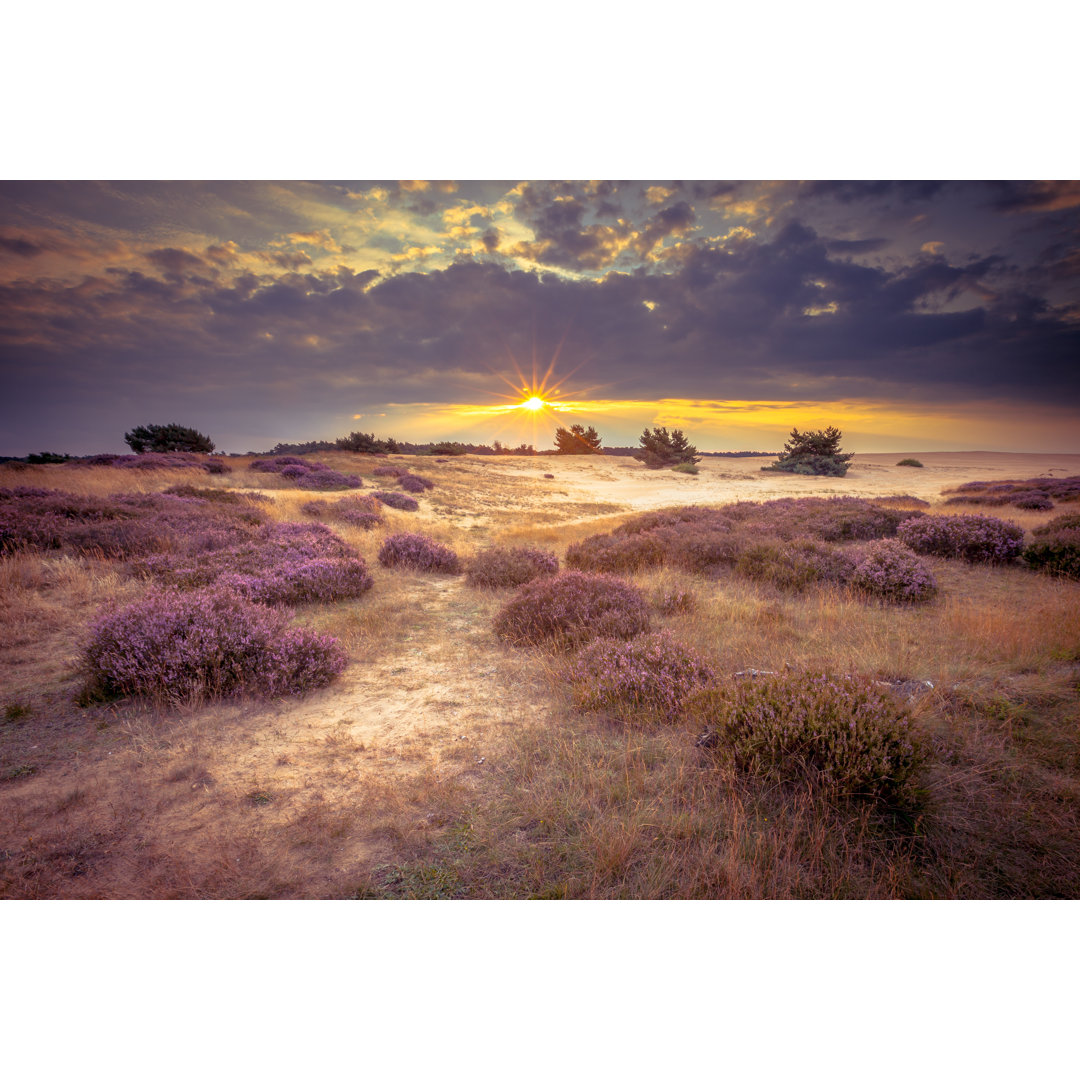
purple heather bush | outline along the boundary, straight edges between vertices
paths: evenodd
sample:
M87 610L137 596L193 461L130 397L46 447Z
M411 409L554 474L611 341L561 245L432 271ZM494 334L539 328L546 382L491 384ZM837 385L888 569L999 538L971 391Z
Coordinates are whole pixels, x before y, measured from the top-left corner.
M210 588L188 593L156 592L133 604L101 614L92 625L82 660L87 680L83 701L119 696L143 696L170 703L235 696L245 694L276 696L301 693L327 684L344 670L347 660L335 638L290 626L287 615L244 600L228 589Z
M399 478L409 475L409 471L406 467L395 465L381 465L374 468L372 471L373 476Z
M611 711L622 719L656 719L674 721L680 717L686 698L708 686L714 679L714 671L703 659L677 642L667 630L640 636L628 641L604 638L587 645L576 657L570 671L570 681L574 685L578 705L586 709Z
M904 521L898 529L898 538L910 548L920 554L963 559L970 562L1005 563L1014 559L1023 550L1023 531L1020 527L993 517L973 515L925 516Z
M913 797L917 774L925 756L923 744L905 712L890 693L867 679L846 675L793 673L738 681L697 694L687 703L690 716L705 725L719 749L740 769L774 781L808 782L833 796L865 796L890 802L907 802Z
M410 496L397 492L376 491L371 494L383 504L402 511L418 511L419 503Z
M434 486L433 482L423 477L410 473L399 478L399 486L405 490L414 493L419 493L427 490L431 490Z
M647 567L661 565L665 561L666 547L663 541L651 531L625 535L597 534L568 546L565 557L566 566L590 572L630 573Z
M559 563L556 556L540 549L525 547L491 548L479 553L469 564L466 581L472 586L493 588L506 587L518 587L539 577L558 573Z
M249 466L252 470L278 474L295 482L298 487L307 490L326 491L352 489L362 487L363 483L361 478L352 474L342 474L317 461L286 455L253 461Z
M1080 475L1062 478L1040 477L1022 480L988 481L972 481L951 490L951 497L945 501L949 504L964 503L979 505L1016 505L1022 508L1039 510L1052 508L1054 501L1080 501ZM1035 500L1035 494L1041 494L1044 500Z
M208 473L219 474L231 472L231 468L219 458L210 457L204 454L177 451L164 453L122 454L101 454L67 460L64 465L74 467L102 466L139 469L143 470L166 469L200 468Z
M850 551L809 540L793 540L785 543L766 541L750 544L740 554L735 565L738 573L753 580L770 583L783 590L800 591L813 584L843 585L851 580L855 567L855 560Z
M373 582L364 560L338 536L324 525L315 523L274 523L265 526L248 542L193 558L165 556L144 560L143 569L165 583L185 590L216 584L227 587L250 600L267 605L331 602L358 597L371 588Z
M493 626L497 635L512 646L550 643L562 648L572 648L600 637L629 638L649 630L649 610L643 594L632 584L616 577L571 570L537 579L522 586L496 616Z
M136 494L105 496L82 495L34 488L0 489L0 547L7 549L22 547L69 550L79 553L100 553L108 557L125 558L160 553L192 553L224 548L247 539L265 520L265 513L252 501L239 496L232 500L184 494Z
M1026 564L1034 570L1080 580L1080 514L1072 513L1057 516L1033 531L1033 540L1024 548L1023 557Z
M849 583L860 591L888 601L906 603L922 603L931 600L937 594L937 584L927 565L905 545L893 538L870 542L858 553L856 564Z
M386 538L378 554L379 563L386 567L405 567L430 572L456 574L460 572L460 559L453 550L429 537L418 533L406 532L393 534Z

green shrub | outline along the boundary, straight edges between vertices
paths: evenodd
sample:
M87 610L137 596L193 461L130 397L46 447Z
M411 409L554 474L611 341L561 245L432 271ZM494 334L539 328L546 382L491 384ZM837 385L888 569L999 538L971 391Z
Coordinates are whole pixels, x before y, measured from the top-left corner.
M843 675L794 673L744 680L696 694L686 703L690 718L704 724L721 754L728 755L738 769L773 780L809 783L832 796L867 796L891 802L906 802L913 797L917 773L926 756L922 741L914 730L904 709L883 689L864 678Z
M674 465L670 471L692 475L698 475L700 471L697 465L687 462Z
M1080 580L1080 514L1061 515L1034 531L1034 537L1023 551L1023 560L1031 569ZM1052 528L1056 522L1069 522L1063 526Z
M913 458L906 458L897 462L897 466L916 467L923 468L923 463Z

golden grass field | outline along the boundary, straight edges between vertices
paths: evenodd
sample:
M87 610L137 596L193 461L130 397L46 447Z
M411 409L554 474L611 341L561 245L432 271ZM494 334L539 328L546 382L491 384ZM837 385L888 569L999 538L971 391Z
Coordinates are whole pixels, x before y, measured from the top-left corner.
M542 649L507 649L492 633L492 619L510 594L470 588L465 579L383 569L375 553L389 531L421 530L468 556L493 543L533 544L562 556L568 544L650 508L808 495L915 495L940 508L942 490L966 481L1080 474L1080 455L924 454L922 470L895 466L904 455L858 454L844 479L761 473L762 458L704 458L698 476L648 471L627 457L401 459L435 484L415 514L387 509L383 525L369 532L335 526L365 557L376 583L360 600L301 608L296 621L336 634L350 652L351 665L331 687L302 698L164 709L131 700L79 708L79 655L91 617L106 600L137 598L146 588L108 560L21 553L0 559L0 896L10 898L959 898L1080 897L1080 585L1014 567L992 568L932 560L942 594L924 608L884 607L823 589L794 596L741 579L708 580L667 570L634 577L647 592L673 582L695 593L694 609L653 620L713 661L719 671L816 667L934 684L911 700L913 716L935 744L923 817L916 821L884 820L868 808L827 805L812 794L771 789L709 762L683 726L632 726L573 709L560 656ZM272 496L276 519L304 521L298 506L315 496L233 458L225 476L56 466L0 467L0 486L31 485L94 493L163 489L176 483L257 488ZM375 460L328 452L317 459L371 481ZM1047 516L1008 508L949 507L946 512L992 513L1031 529Z

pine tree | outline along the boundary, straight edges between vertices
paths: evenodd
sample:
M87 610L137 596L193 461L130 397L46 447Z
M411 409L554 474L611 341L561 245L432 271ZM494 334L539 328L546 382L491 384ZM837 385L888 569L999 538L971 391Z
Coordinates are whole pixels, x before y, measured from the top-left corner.
M690 444L684 432L677 428L669 434L665 426L650 430L646 428L640 438L641 448L633 456L649 468L656 469L682 464L694 464L700 460L696 447Z
M557 454L582 454L601 453L601 437L592 425L586 428L579 424L575 424L568 430L562 427L556 429L555 438Z
M764 470L783 471L808 475L845 476L854 453L842 453L840 449L841 431L831 426L823 430L800 432L795 427L776 462L763 468Z
M166 425L145 425L136 427L124 434L124 439L134 453L164 453L178 451L210 453L215 449L214 444L209 438L192 428L182 426L174 423Z

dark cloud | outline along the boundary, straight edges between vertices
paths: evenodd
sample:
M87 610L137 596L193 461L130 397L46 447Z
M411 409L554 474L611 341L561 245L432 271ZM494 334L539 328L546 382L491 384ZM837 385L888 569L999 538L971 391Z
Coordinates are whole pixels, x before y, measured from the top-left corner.
M929 200L941 193L946 186L945 182L932 180L900 181L883 180L879 181L809 181L799 185L801 199L811 200L827 196L844 203L883 199L894 195L906 202Z
M827 250L831 253L842 255L858 255L871 253L881 250L890 242L886 239L881 237L856 240L833 239L826 241Z
M40 254L46 249L40 245L19 237L0 236L0 249L21 257L30 258Z
M51 218L61 200L54 191L33 207L39 231L15 212L3 236L33 245L0 281L0 352L5 390L1 427L18 453L49 441L41 432L116 431L110 443L56 444L56 450L109 449L129 427L181 411L200 430L263 433L248 446L326 435L334 419L389 401L475 400L480 386L500 390L492 374L560 351L560 376L577 369L572 382L603 397L777 398L873 396L906 401L967 401L993 396L1017 403L1080 406L1080 328L1073 285L1080 266L1080 214L1067 187L919 187L831 185L812 198L804 187L657 182L674 193L658 207L640 196L642 184L555 182L522 185L513 209L518 223L485 224L478 255L431 270L386 262L384 271L352 261L334 223L357 204L342 185L304 188L306 197L332 200L338 217L314 221L291 209L281 223L270 216L257 244L223 228L204 234L161 231L160 188L126 187L155 243L107 233L102 243L113 255L64 275L30 258L59 259ZM199 186L200 199L231 199L225 221L251 219L234 211L266 214L281 191ZM457 194L434 189L392 195L396 215L423 198L441 206L492 205L510 189L492 190L486 203L464 185ZM716 239L747 219L737 207L771 201L788 209L727 241ZM522 223L533 231L517 252L543 265L542 273L516 267L506 240ZM95 187L78 198L107 202L98 218L114 218L116 190ZM1059 209L1018 223L999 211L1035 207ZM323 247L281 250L290 235L323 238ZM600 211L625 199L615 219Z

